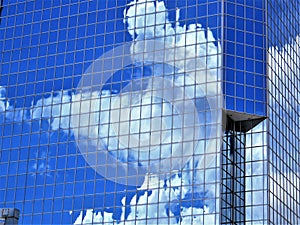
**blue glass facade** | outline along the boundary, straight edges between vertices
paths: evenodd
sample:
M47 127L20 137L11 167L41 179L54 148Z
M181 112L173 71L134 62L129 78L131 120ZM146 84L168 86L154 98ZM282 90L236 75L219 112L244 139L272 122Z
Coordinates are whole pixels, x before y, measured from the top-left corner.
M1 167L1 207L15 207L21 210L20 224L55 224L121 222L132 223L166 223L175 224L181 221L219 221L219 161L221 126L219 114L222 105L217 101L221 95L221 80L218 70L220 65L218 39L221 19L218 15L221 7L219 2L173 1L160 2L146 1L4 1L1 19ZM163 54L170 58L151 59L152 50L158 55ZM131 99L130 111L126 99ZM139 48L146 43L149 49Z
M264 1L224 1L224 27L223 48L224 58L223 62L224 66L224 92L226 96L226 109L243 113L254 114L261 116L266 116L266 46L267 42L266 35L266 29L265 12L266 7Z
M19 224L216 224L248 223L271 224L299 223L299 148L299 61L298 1L198 0L137 0L45 1L3 0L0 31L0 208L16 208L20 210Z
M287 223L296 224L300 223L299 212L300 208L299 203L299 148L299 86L300 82L299 69L299 2L295 1L273 1L268 4L268 22L269 44L271 46L268 51L269 60L268 65L269 80L268 84L269 92L269 102L268 123L270 135L268 136L269 148L269 156L268 158L270 175L268 179L270 190L268 194L269 204L269 224L275 224L279 223L283 224Z

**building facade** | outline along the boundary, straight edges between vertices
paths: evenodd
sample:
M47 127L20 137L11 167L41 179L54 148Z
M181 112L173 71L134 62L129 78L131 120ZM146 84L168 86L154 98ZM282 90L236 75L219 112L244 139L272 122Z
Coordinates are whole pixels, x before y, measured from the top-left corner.
M300 109L300 37L300 2L273 0L159 0L55 0L51 1L3 0L0 11L0 134L0 208L17 208L20 212L18 224L254 224L300 224L300 151L299 119Z

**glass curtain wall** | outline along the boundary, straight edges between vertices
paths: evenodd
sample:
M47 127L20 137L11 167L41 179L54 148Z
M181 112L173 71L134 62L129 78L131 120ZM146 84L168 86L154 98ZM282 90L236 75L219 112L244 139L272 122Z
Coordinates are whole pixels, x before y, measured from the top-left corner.
M221 1L189 1L103 0L41 1L3 0L0 30L1 70L0 89L0 144L1 148L0 175L0 207L15 207L21 211L19 224L206 224L219 224L220 179L221 119L222 102L221 67Z
M300 182L299 145L299 101L300 73L299 64L300 60L299 33L299 8L300 6L298 1L270 1L268 5L268 19L269 47L268 51L269 95L269 114L268 125L269 129L268 136L269 154L268 158L269 166L269 178L268 176L269 188L268 202L269 208L269 218L268 222L271 224L296 224L300 223L300 219L299 215L300 209L299 202L300 198L299 189Z

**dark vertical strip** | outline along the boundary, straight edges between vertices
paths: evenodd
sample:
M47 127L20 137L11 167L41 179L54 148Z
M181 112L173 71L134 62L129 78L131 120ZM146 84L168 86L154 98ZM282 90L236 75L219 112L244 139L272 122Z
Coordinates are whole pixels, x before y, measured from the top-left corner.
M1 0L0 11L0 23L1 25L2 18L2 14L3 8L4 0Z
M221 199L221 224L245 224L245 144L246 136L245 132L241 132L241 122L236 122L228 118L227 123L227 129L224 134L224 142L222 157L222 181L221 188L222 186Z
M234 139L235 134L233 132L230 136L230 155L233 157L235 149L235 137Z

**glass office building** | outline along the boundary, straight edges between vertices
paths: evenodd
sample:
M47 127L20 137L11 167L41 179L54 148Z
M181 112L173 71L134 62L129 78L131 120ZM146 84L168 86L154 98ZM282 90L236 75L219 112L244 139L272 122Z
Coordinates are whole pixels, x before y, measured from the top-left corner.
M0 12L0 208L15 208L20 210L19 224L254 224L300 224L300 143L300 67L300 2L296 0L285 1L277 0L53 0L2 0Z

